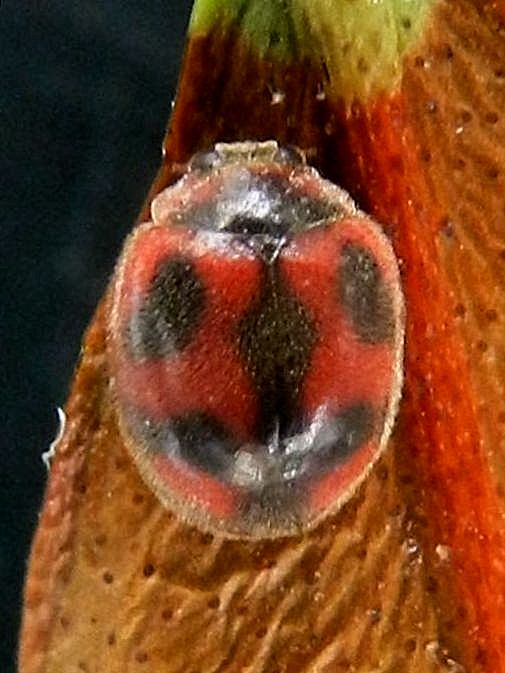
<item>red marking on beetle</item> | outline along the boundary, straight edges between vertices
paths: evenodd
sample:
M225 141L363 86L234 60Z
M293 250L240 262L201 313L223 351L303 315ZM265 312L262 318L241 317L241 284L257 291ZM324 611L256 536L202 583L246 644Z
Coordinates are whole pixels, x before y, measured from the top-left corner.
M209 510L213 517L226 520L235 514L237 507L237 496L229 487L221 485L218 480L208 476L205 472L180 466L173 461L168 461L164 456L158 455L153 458L153 466L165 484L175 492L182 490L189 495L202 506Z

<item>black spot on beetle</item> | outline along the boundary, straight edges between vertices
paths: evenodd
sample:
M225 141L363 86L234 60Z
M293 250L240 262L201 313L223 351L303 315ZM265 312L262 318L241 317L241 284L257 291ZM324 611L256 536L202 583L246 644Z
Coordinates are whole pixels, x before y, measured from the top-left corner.
M130 319L127 329L127 334L130 350L135 358L150 358L171 355L181 350L188 345L199 322L204 308L205 299L203 286L191 262L182 258L172 258L162 263L152 282L143 303Z
M239 324L237 334L240 353L247 364L247 369L256 387L260 410L257 428L257 440L267 442L270 435L278 433L280 438L290 435L299 423L299 395L317 336L317 330L307 310L286 287L277 268L265 266L265 279L261 293Z
M382 277L381 272L371 252L365 248L355 243L347 243L342 250L341 264L339 272L339 299L351 320L356 331L362 340L372 344L386 341L392 338L394 330L394 317L392 297Z
M367 441L375 434L375 413L372 405L365 401L360 401L344 409L334 416L325 424L315 440L319 445L315 449L311 457L318 472L325 471L325 468L332 469L335 465L346 461Z
M231 465L238 447L231 434L219 421L203 411L196 410L163 422L159 422L137 416L134 421L136 430L149 448L154 451L178 459L182 459L187 463L217 477L223 478L225 473Z
M224 426L211 416L202 412L194 412L174 419L171 424L171 429L178 441L178 454L189 463L216 476L222 475L230 466L237 447L231 436Z

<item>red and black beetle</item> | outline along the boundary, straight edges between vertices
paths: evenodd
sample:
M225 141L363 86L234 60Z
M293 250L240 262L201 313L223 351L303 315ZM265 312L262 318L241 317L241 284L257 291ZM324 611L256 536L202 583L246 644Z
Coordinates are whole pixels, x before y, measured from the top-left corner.
M295 533L311 526L350 497L387 443L401 393L404 305L396 259L387 237L370 218L358 211L346 193L318 175L295 149L279 148L275 142L222 144L193 158L183 178L157 196L151 205L152 220L139 226L128 239L114 278L109 325L109 359L121 433L143 476L164 504L200 527L233 536L270 537Z

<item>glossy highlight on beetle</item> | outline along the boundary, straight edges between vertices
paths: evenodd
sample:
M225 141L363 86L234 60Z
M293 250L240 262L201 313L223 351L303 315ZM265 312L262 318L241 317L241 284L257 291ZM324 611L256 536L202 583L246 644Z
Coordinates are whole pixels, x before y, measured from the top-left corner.
M397 264L389 240L377 225L357 209L347 194L306 165L300 152L271 142L218 144L213 150L195 155L181 179L156 197L151 206L152 220L139 226L128 239L117 268L110 300L109 349L112 385L121 433L144 479L168 508L195 526L230 536L267 537L294 534L311 527L348 500L385 447L393 425L401 391L403 335L403 301Z

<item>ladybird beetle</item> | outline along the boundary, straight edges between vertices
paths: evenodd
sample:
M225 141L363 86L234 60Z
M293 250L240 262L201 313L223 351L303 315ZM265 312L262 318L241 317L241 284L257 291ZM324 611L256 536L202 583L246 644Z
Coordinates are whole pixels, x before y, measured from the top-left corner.
M145 481L165 506L199 528L233 537L273 537L303 532L347 501L386 445L392 428L402 387L403 303L398 267L390 242L378 226L358 209L344 191L320 177L297 150L270 142L221 144L192 158L182 178L154 198L150 221L137 227L127 241L111 287L108 342L111 382L121 434Z

